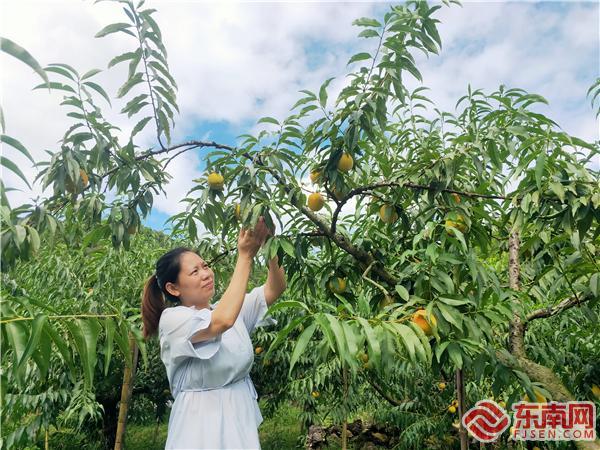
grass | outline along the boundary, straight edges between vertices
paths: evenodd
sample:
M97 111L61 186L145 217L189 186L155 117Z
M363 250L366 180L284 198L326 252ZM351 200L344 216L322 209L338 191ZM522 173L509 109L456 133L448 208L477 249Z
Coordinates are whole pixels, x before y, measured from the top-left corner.
M301 427L298 417L301 410L291 405L284 404L280 407L271 419L265 419L259 428L259 436L262 450L276 450L304 448L298 444L298 438L300 437Z
M265 419L259 428L259 436L262 450L289 450L302 449L301 441L302 433L299 419L300 409L290 404L283 404L272 418ZM154 424L128 424L125 438L124 447L128 450L164 450L168 428L168 417L164 423L160 423L158 427ZM60 448L66 450L91 450L100 449L99 443L87 442L82 445L81 439L86 438L69 430L51 431L50 442L50 448ZM330 436L328 446L323 450L338 450L341 446L340 439ZM364 447L360 444L356 444L356 450L367 448L375 450L384 447ZM349 442L349 449L354 449L353 444ZM42 445L30 449L43 449Z

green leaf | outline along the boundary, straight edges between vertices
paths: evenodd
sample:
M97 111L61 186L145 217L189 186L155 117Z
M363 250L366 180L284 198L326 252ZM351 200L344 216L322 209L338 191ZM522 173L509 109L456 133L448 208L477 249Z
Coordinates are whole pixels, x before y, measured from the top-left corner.
M358 347L357 334L354 328L350 322L345 321L341 321L341 324L348 350L347 357L348 362L352 365L356 363L354 357L358 352Z
M160 41L162 40L162 37L160 29L158 25L151 16L151 12L155 11L153 10L148 10L140 12L140 16L144 18L148 23Z
M321 86L319 92L319 101L322 107L325 108L326 106L328 96L326 90L328 86L330 83L334 78L328 78Z
M323 333L327 339L327 341L332 352L336 353L336 341L335 336L332 331L330 326L323 313L319 313L314 315L314 319Z
M447 306L441 303L437 302L436 305L439 310L446 321L452 324L460 330L462 326L460 313L455 309Z
M419 340L421 345L415 347L418 351L419 355L427 364L431 364L432 358L432 353L431 346L429 342L429 338L418 325L411 321L408 325L412 330L415 335ZM424 349L424 353L420 351Z
M33 253L35 253L39 250L40 246L40 238L38 232L34 227L28 226L28 232L30 245Z
M7 336L9 344L13 351L13 368L14 374L17 380L21 381L23 377L23 372L19 373L17 370L19 363L27 345L27 336L26 327L21 322L8 322L5 326Z
M155 61L152 61L148 63L149 67L153 68L162 73L162 75L168 79L171 83L174 88L177 89L177 85L174 78L172 76L166 68L160 63Z
M25 176L18 166L12 162L12 161L5 157L0 155L0 164L6 167L6 168L10 170L20 177L27 185L31 190L31 187Z
M441 361L441 358L443 353L446 348L450 343L450 341L445 341L438 345L435 350L435 355L438 363L442 362Z
M112 59L111 60L108 64L108 68L110 68L122 62L129 60L138 58L141 54L141 50L137 49L136 51L132 52L128 52L117 56Z
M435 54L437 54L438 50L434 42L426 33L423 32L418 35L421 39L422 44L424 45L426 49Z
M104 376L107 376L113 350L114 340L115 324L113 318L108 317L105 321L106 336L104 354L105 352L104 369Z
M410 296L408 291L407 290L403 285L399 284L398 283L395 287L396 292L398 293L403 300L408 301L409 301Z
M269 123L274 124L280 126L279 122L274 118L270 117L262 117L257 123L257 124L264 123Z
M410 362L416 362L416 354L415 343L418 339L412 330L408 326L398 323L391 323L383 322L383 326L395 335L399 337L401 342L403 346L406 350L409 356Z
M101 72L101 70L99 69L92 69L83 75L82 74L81 80L86 80L84 79L90 78L97 74Z
M299 325L303 322L308 319L309 316L300 316L302 317L297 317L291 321L289 325L279 332L270 346L267 352L264 357L266 360L270 356L272 352L278 348L285 340L291 331L295 329ZM269 308L270 311L275 305L274 306Z
M20 358L16 370L17 372L21 371L27 361L37 347L39 342L42 331L47 319L47 315L40 315L35 317L32 324L31 331L28 341L27 345Z
M357 321L362 327L365 333L366 338L368 346L370 350L372 357L375 359L376 363L379 363L381 358L381 350L379 341L373 329L366 319L361 317L357 317Z
M76 81L75 78L70 71L64 69L64 68L53 66L49 66L43 69L47 72L49 72L56 73L60 75L64 76L73 81Z
M447 347L447 351L449 355L450 359L454 364L456 368L461 369L463 364L463 362L462 353L460 347L454 342L453 342Z
M342 358L346 356L346 352L347 346L343 331L341 327L340 323L337 318L331 315L332 314L325 313L324 316L329 323L330 328L334 335L338 350L338 355Z
M357 19L352 22L352 25L358 26L369 27L380 27L382 26L377 20L365 17L364 17Z
M313 323L305 329L300 336L295 346L292 354L290 360L290 366L288 376L291 376L292 370L299 358L305 350L309 343L313 335L317 325L316 323Z
M132 362L130 357L131 349L129 344L128 333L128 329L126 323L123 321L117 323L117 328L114 335L115 341L121 352L127 366L130 367Z
M349 65L355 62L365 60L371 59L372 57L369 53L363 52L353 55L348 62L347 65ZM365 31L369 31L371 30L367 30Z
M35 164L35 162L30 154L26 148L17 140L9 136L2 134L0 136L0 142L6 143L22 153L34 164Z
M131 24L125 23L115 23L109 25L105 27L96 34L95 37L98 38L117 32L123 32L132 36L135 37L135 34L128 30L133 27Z
M94 227L91 231L84 236L82 241L82 245L84 248L90 246L90 244L95 244L101 240L101 239L106 238L110 235L110 225L105 224L103 225Z
M99 85L93 82L89 81L82 83L86 86L88 86L100 94L107 101L110 106L112 106L108 95L103 88Z
M43 380L46 378L50 364L50 360L52 356L52 340L41 338L37 347L32 356L34 360L38 367L40 374L40 379Z
M67 64L61 63L52 63L47 66L52 67L58 67L66 69L70 72L76 77L74 78L79 78L79 75L77 71L71 66Z
M154 86L153 89L157 92L162 95L164 99L166 99L179 113L179 109L176 102L174 92L169 90L164 89L162 86Z
M71 86L64 84L56 82L50 82L46 84L41 84L34 87L32 90L44 88L48 88L52 89L61 90L75 94L76 92Z
M70 348L65 341L61 334L53 328L52 324L48 323L47 326L43 328L44 333L46 334L46 338L50 340L55 344L65 363L69 369L71 374L74 379L75 377L75 367L73 363L72 356Z
M148 94L141 94L139 95L138 95L132 99L124 106L120 112L122 113L126 113L131 110L135 108L137 106L144 100L148 98ZM147 104L149 103L145 102L143 103Z
M558 196L562 203L565 199L565 193L564 188L560 182L549 182L549 186L552 191Z
M459 306L471 303L468 299L455 299L441 296L437 298L439 301L451 306Z
M280 242L281 246L285 252L286 253L291 257L295 257L295 250L293 245L288 241L284 239L281 239Z
M162 110L158 111L159 122L161 127L161 131L164 133L168 143L170 142L170 131L167 117L166 116Z
M443 283L445 288L445 292L443 293L453 293L454 291L454 284L451 278L445 273L438 269L434 269L433 271L433 275L434 275L436 279Z
M70 332L73 339L82 363L86 388L92 389L97 356L96 350L98 334L100 330L100 326L96 319L78 319L74 322L68 321L66 325Z
M400 63L401 61L400 67L404 68L405 69L410 73L418 80L422 83L422 76L419 71L416 67L412 62L405 58L400 58Z
M378 32L372 29L365 29L367 30L363 30L360 34L359 32L358 37L369 38L374 37L378 37L380 36Z
M42 68L35 58L31 54L14 42L6 38L0 38L0 49L6 53L18 59L22 62L32 68L48 85L49 81L46 72Z
M188 234L190 241L194 242L197 238L197 228L193 216L190 216L188 222Z
M21 225L15 225L14 228L15 235L15 239L18 247L19 246L20 246L24 241L27 235L25 227Z
M131 135L131 139L132 138L145 127L145 125L154 117L146 117L136 124L132 131Z
M120 87L117 93L117 98L121 98L127 94L131 89L133 87L138 84L143 82L144 81L142 73L138 72Z
M541 191L542 176L544 172L546 159L546 152L543 148L539 154L536 161L535 174L537 189Z
M97 359L97 344L98 336L101 326L96 318L89 318L87 319L78 319L78 323L84 339L89 360L87 369L90 371L90 378L93 382L94 370Z
M600 273L594 273L590 278L590 282L589 284L590 290L596 298L597 297L598 297L600 293Z
M294 308L300 308L306 310L309 314L310 311L307 305L299 301L291 300L284 301L279 301L274 304L268 308L266 316L271 316L276 312L280 310L286 310Z
M435 21L427 19L423 21L423 23L424 27L428 35L432 37L439 46L441 49L442 45L442 42L434 22Z

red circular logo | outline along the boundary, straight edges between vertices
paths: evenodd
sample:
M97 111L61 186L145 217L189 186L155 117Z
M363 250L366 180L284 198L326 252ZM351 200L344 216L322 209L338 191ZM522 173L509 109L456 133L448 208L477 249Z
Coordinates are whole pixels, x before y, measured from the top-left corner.
M489 400L482 400L477 402L475 406L466 412L462 419L462 424L469 432L476 439L481 442L493 442L510 426L510 418L506 411L493 401Z

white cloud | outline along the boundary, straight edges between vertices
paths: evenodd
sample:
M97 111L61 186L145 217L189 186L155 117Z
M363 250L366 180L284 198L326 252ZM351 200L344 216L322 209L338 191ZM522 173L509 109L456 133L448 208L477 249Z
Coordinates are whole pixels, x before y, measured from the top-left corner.
M436 104L451 113L459 96L464 95L468 82L474 88L482 88L489 94L503 84L509 88L518 87L545 97L551 104L537 109L559 123L566 131L588 140L599 139L598 126L590 126L593 114L586 98L586 91L598 75L597 68L600 64L598 39L599 29L597 4L560 4L554 5L547 3L477 3L464 3L463 8L455 7L441 9L439 30L444 46L440 57L427 60L421 55L418 60L418 66L422 68L424 84L432 89L429 94Z
M181 113L175 132L174 142L193 136L201 122L226 121L237 135L250 131L241 127L263 116L285 117L303 89L316 90L326 78L337 77L330 86L330 100L347 84L345 65L349 57L372 43L355 37L360 30L350 24L355 18L374 15L375 10L387 11L388 6L375 3L259 3L170 1L147 3L158 9L156 17L162 29L172 71L179 85L178 97ZM598 126L584 93L598 73L591 73L598 65L598 4L561 4L552 8L548 4L479 2L443 8L436 13L444 47L440 56L416 56L430 97L440 109L453 112L457 98L464 94L468 83L489 93L503 83L543 95L551 102L539 110L555 120L568 132L589 140L598 139ZM132 42L125 36L114 35L96 40L92 36L106 24L123 20L120 8L112 2L21 1L2 3L2 34L27 48L41 63L66 62L83 71L94 67L105 68L110 58L132 48ZM38 160L47 158L44 149L53 150L68 124L64 109L58 106L60 95L30 89L40 81L27 67L2 54L1 63L2 102L9 134L21 140ZM177 203L191 186L191 179L201 176L199 154L188 152L168 166L174 180L165 188L169 195L155 200L155 209L172 215L186 207ZM124 66L98 75L98 80L112 94L127 76ZM115 112L106 115L127 134L134 124L116 113L121 105L115 105ZM25 160L4 149L32 179L34 173ZM14 205L26 201L32 193L9 193ZM23 187L13 175L5 171L3 177L8 185ZM148 145L152 145L153 134L149 128L145 136ZM208 130L201 139L215 135Z
M304 88L316 89L325 77L334 73L336 67L345 64L340 55L324 54L322 65L310 70L303 43L308 38L321 43L349 42L357 32L351 25L353 18L366 14L373 6L366 4L340 5L297 4L293 5L220 3L171 2L157 4L157 16L169 54L170 67L179 85L178 97L181 113L175 131L174 142L193 133L199 122L224 120L238 126L243 122L265 115L284 116L299 95L297 91ZM15 2L4 5L3 34L26 48L43 64L51 62L66 62L83 71L99 65L102 69L112 57L132 48L132 43L125 37L116 35L96 40L92 36L106 24L123 20L117 5L108 2L97 5L69 2ZM58 104L62 95L40 91L30 92L30 88L39 82L38 78L25 66L2 55L3 104L9 133L18 138L29 148L36 160L46 159L45 148L53 150L69 122ZM191 179L199 176L197 157L193 165L186 153L186 161L168 168L174 179L166 189L168 196L155 202L157 210L170 214ZM97 76L109 93L114 93L125 78L125 65ZM124 136L135 124L116 114L107 114L108 119L123 129ZM11 201L18 203L26 201L31 194L11 193ZM15 177L6 173L7 184L19 185ZM153 133L149 129L146 134L148 145L152 145ZM24 158L11 156L22 167ZM33 176L33 169L26 169L26 174ZM29 33L32 29L45 31L41 33Z

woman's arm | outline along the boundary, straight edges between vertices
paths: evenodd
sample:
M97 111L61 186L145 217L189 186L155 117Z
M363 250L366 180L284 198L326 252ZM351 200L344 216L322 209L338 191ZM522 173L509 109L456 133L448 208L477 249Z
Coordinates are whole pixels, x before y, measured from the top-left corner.
M264 242L269 233L269 231L262 216L253 230L248 230L242 229L238 238L238 257L233 275L227 288L213 312L211 318L211 322L208 328L201 330L192 336L191 341L193 343L204 341L222 333L233 326L240 312L245 297L253 259Z
M276 256L269 261L268 266L269 267L267 279L264 290L266 303L269 306L278 299L285 290L287 285L286 282L285 272L283 268L279 266L278 257Z

